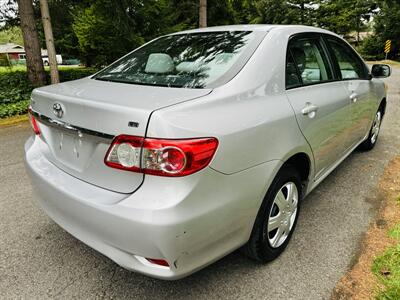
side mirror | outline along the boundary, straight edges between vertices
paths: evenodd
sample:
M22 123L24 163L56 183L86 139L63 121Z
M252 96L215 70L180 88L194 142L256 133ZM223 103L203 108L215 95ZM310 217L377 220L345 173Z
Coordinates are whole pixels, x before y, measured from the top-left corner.
M391 74L391 68L389 65L385 64L375 64L372 66L371 73L372 77L375 78L386 78L390 76Z

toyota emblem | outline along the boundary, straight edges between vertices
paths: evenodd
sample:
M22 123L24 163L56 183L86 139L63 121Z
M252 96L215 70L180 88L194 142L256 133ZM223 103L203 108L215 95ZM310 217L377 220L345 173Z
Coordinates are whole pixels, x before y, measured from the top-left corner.
M54 103L53 106L53 112L56 117L61 118L63 117L64 111L62 105L59 103Z

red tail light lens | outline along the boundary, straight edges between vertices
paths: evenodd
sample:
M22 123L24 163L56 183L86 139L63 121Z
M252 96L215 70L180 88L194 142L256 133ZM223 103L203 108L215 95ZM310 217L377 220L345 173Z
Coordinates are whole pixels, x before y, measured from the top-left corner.
M115 138L105 158L105 164L111 167L126 170L161 176L168 176L173 177L189 175L202 169L209 164L215 152L218 145L217 139L213 138L188 139L176 140L143 138L133 136L121 135Z
M158 259L146 258L148 261L154 264L162 266L169 267L169 265L167 261L162 259Z
M30 106L28 109L28 113L31 126L33 130L36 135L40 135L40 129L36 120L32 113Z

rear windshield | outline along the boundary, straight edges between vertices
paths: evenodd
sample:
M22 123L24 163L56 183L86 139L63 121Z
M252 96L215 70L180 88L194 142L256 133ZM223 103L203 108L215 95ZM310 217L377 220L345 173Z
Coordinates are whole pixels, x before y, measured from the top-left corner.
M198 88L208 87L213 83L224 79L229 80L238 72L231 74L232 70L240 68L249 56L249 50L254 50L258 44L255 38L255 33L250 31L227 31L223 32L216 32L181 34L165 36L157 39L129 54L97 74L94 78L100 80L159 86Z

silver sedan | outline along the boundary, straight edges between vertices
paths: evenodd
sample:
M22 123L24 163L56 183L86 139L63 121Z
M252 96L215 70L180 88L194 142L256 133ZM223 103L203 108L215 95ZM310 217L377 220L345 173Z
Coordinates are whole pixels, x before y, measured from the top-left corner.
M240 247L252 258L262 263L275 259L284 251L295 229L302 199L309 193L356 148L370 151L376 143L386 107L386 88L380 78L389 76L391 71L388 65L373 65L371 72L353 48L337 35L322 29L302 26L244 25L217 27L181 32L161 37L143 45L91 77L35 89L32 94L30 119L35 134L26 142L26 164L38 201L45 212L65 230L125 268L161 279L177 279L193 273Z

